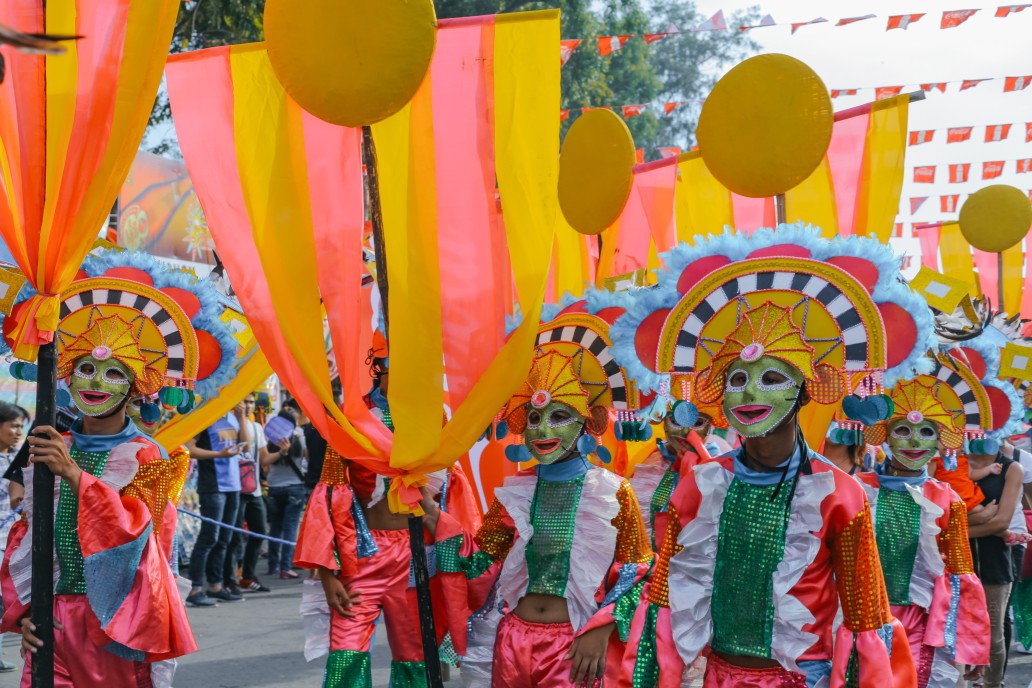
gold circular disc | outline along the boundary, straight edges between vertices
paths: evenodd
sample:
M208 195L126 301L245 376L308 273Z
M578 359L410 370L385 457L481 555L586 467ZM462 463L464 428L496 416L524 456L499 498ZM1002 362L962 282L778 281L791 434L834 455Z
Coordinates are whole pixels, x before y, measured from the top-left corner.
M999 184L986 187L970 195L962 207L959 216L960 229L963 235L973 247L983 251L999 253L1019 243L1032 226L1032 203L1026 194L1013 186Z
M830 96L820 77L803 62L783 54L769 54L754 57L740 63L719 80L703 106L697 130L698 143L707 169L726 187L739 195L756 198L774 196L792 189L810 176L823 159L831 140L834 116Z
M317 117L333 124L354 127L374 124L398 112L410 101L422 83L431 63L436 40L436 17L432 0L267 0L264 12L264 25L266 48L275 73L289 95L303 108Z
M636 159L633 138L624 120L610 110L598 109L583 113L570 128L563 144L560 160L558 187L560 207L567 222L577 231L583 234L593 235L601 233L619 217L630 195L633 179L633 169Z

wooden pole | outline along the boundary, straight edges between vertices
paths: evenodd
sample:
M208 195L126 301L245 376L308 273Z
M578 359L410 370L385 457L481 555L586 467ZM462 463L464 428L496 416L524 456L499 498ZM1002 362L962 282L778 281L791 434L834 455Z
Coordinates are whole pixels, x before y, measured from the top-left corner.
M421 516L410 516L408 520L410 547L416 588L420 630L424 657L424 663L428 688L443 688L440 658L436 637L424 535L423 520ZM383 232L383 224L378 181L376 152L370 126L364 126L362 142L363 163L366 169L377 272L377 283L380 294L385 326L385 337L390 348L389 329L387 256Z
M53 605L54 581L53 577L54 547L54 476L45 464L34 464L33 474L32 541L31 619L36 628L34 634L44 643L32 657L31 688L54 688L54 644ZM56 340L40 347L38 359L36 410L36 424L52 426L56 423L57 349Z
M997 307L997 311L1001 312L1005 312L1004 291L1004 266L1003 253L999 252L997 255L997 261L998 273L997 277L998 285L998 295L999 299Z

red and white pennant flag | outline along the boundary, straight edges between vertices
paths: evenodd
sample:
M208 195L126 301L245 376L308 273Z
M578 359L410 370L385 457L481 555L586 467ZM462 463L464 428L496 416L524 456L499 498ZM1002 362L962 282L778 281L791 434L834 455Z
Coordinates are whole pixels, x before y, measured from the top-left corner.
M914 146L931 142L934 136L934 130L925 130L921 131L913 131L909 133L909 145Z
M791 26L791 34L795 34L801 27L814 24L822 23L826 23L828 20L822 17L817 18L809 21L804 22L792 23Z
M1007 139L1010 130L1011 124L1000 124L996 125L986 125L985 142L998 142Z
M653 33L648 33L643 36L646 44L651 44L659 41L671 35L680 33L678 29L674 24L670 24L663 32Z
M753 29L776 25L776 22L771 14L766 14L757 25L743 25L739 27L739 30L743 32Z
M940 29L945 29L957 27L966 21L978 11L977 9L963 10L945 11L942 16Z
M996 9L995 17L1001 18L1006 17L1011 14L1020 12L1032 5L1028 4L1024 4L1020 5L1000 6Z
M606 56L618 51L624 47L631 37L631 35L624 35L620 36L606 36L598 38L598 50L600 56Z
M1026 143L1032 142L1032 122L1026 122Z
M910 214L915 215L923 204L928 200L928 197L911 197L910 200Z
M831 98L837 98L841 96L848 96L857 95L859 89L835 89L830 91Z
M989 79L969 79L969 80L963 80L960 90L963 91L974 87L983 82L991 80Z
M896 96L900 94L904 86L884 86L876 88L875 93L875 100L882 100Z
M901 29L905 30L912 24L920 20L924 16L924 13L918 13L914 14L895 15L889 17L886 30Z
M921 84L920 86L923 91L928 92L934 90L938 90L942 93L946 92L947 82L938 82L936 83L929 83Z
M949 165L949 179L950 183L963 183L968 181L970 168L970 163L965 163L963 164L953 164Z
M876 18L876 14L869 14L863 16L844 18L838 20L835 26L843 26L854 23L874 18Z
M947 139L947 143L956 143L966 141L970 139L972 133L973 127L954 127L948 129Z
M1032 172L1032 158L1028 158L1024 159L1016 160L1016 173L1027 173Z
M567 39L565 40L561 40L560 45L561 64L564 65L569 61L577 47L582 43L582 39Z
M1005 165L1005 161L988 161L983 163L982 179L984 180L993 179L1001 176Z
M622 113L624 118L627 119L641 115L647 105L641 104L629 105L622 106Z
M707 31L714 31L725 30L728 28L724 17L723 10L718 10L711 18L700 23L694 30L698 32Z
M1025 76L1014 76L1005 78L1004 92L1011 92L1023 90L1032 84L1032 75Z
M940 196L940 211L946 213L953 213L957 212L959 198L959 194L953 194L955 195Z
M936 166L920 166L914 168L914 172L913 181L916 183L935 183L935 174Z

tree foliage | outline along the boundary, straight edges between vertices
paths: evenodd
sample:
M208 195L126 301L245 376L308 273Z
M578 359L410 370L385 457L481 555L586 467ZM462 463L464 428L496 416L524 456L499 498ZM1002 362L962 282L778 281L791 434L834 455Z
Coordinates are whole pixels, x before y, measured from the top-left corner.
M619 106L649 104L642 115L627 120L637 145L655 158L655 147L673 145L686 147L692 143L699 106L678 107L670 116L663 116L662 102L700 100L708 93L721 68L756 49L746 34L738 31L691 32L703 19L690 0L434 0L439 18L447 18L555 8L562 9L562 37L584 40L562 71L562 108L571 111L563 133L585 107L612 106L619 114ZM181 4L170 52L177 52L261 40L264 0L196 0ZM151 150L161 153L175 150L167 96L162 90L151 117L152 133L146 141ZM604 58L598 55L597 38L614 35L634 35L620 51ZM663 32L671 24L684 31L647 46L641 34ZM729 20L731 26L747 23L748 15Z

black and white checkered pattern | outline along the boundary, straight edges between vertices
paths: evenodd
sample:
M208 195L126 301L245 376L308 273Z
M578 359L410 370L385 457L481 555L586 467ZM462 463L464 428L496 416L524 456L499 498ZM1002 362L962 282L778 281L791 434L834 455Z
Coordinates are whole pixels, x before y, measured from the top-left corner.
M592 354L599 362L607 376L613 399L613 407L619 409L628 409L628 399L627 382L622 370L613 358L606 342L598 333L584 326L558 325L558 326L542 330L538 335L537 342L538 346L551 342L568 342L576 344Z
M740 313L760 305L763 297L750 299L750 295L772 290L796 291L801 294L801 303L808 299L820 302L835 320L841 333L840 343L845 349L845 370L866 370L868 366L868 348L867 333L859 313L850 300L837 286L818 276L806 273L789 271L764 271L732 278L712 291L688 316L682 325L678 334L674 357L673 373L694 373L700 334L706 323L724 306L732 300L741 299Z
M81 292L67 297L62 301L60 315L62 320L76 310L96 306L102 310L104 305L119 305L131 308L142 313L156 325L164 340L168 363L167 378L184 378L185 350L182 337L174 319L164 307L145 296L122 290L99 288Z
M965 419L965 430L971 432L979 432L982 428L981 419L975 392L959 373L946 365L936 362L936 369L933 374L939 380L953 389L962 402Z

